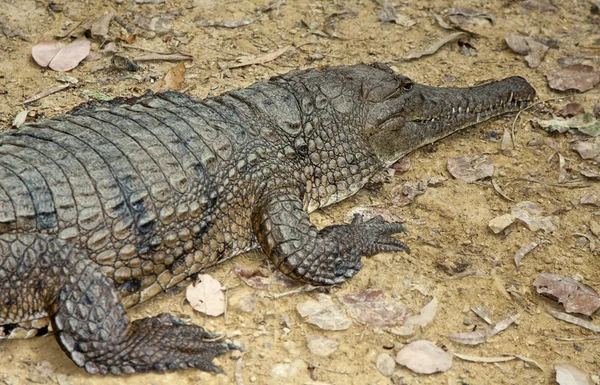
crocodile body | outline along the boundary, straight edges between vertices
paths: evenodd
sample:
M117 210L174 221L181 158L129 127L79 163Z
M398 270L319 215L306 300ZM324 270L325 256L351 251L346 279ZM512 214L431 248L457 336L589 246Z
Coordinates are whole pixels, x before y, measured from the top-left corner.
M53 329L60 344L76 363L92 373L123 373L191 367L219 371L210 360L233 347L224 343L204 341L211 336L198 326L184 324L167 314L130 322L124 310L154 296L206 268L259 245L282 272L301 281L324 285L339 283L355 274L362 266L361 257L384 251L408 250L405 244L390 236L404 230L400 224L388 224L379 219L317 230L306 213L346 198L358 191L374 174L412 150L478 122L525 106L536 94L523 78L513 78L468 89L445 89L419 85L379 64L297 71L204 100L170 92L88 106L0 135L0 338L30 337Z

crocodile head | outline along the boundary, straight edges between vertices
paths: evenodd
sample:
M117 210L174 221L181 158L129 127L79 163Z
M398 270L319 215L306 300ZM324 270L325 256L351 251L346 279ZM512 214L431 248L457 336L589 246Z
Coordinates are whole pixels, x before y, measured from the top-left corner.
M409 152L424 145L431 143L464 128L508 112L517 111L527 106L535 96L535 91L527 81L520 77L514 77L469 88L444 88L428 86L413 83L409 78L396 74L388 67L382 64L378 64L354 66L351 78L360 81L360 91L366 104L366 123L364 127L364 133L374 152L384 164L390 165Z

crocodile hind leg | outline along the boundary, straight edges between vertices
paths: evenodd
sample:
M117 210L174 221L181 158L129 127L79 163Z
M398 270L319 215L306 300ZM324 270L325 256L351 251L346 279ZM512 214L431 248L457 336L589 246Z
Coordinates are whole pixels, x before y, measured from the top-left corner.
M116 374L156 370L163 371L192 367L207 371L222 372L219 368L212 364L212 359L227 352L232 346L222 342L211 342L206 339L214 337L199 326L185 324L169 314L164 313L159 316L130 321L112 283L84 251L54 237L40 234L0 234L0 283L0 325L24 321L46 315L52 318L55 335L62 347L76 364L85 368L89 373Z
M302 209L302 203L298 197L288 194L281 194L268 197L253 216L254 231L261 246L267 255L283 273L301 281L321 285L338 284L355 275L362 266L361 256L370 256L382 252L404 251L409 252L409 248L402 242L390 235L406 231L400 223L387 223L380 216L365 222L357 216L350 225L334 225L319 230L311 223L308 214Z

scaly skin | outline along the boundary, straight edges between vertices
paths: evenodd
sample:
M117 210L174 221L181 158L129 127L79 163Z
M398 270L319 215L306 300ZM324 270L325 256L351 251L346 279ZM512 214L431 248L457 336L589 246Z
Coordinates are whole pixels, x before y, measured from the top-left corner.
M446 89L419 85L379 64L296 71L203 101L173 92L80 106L73 112L0 134L0 338L32 337L52 330L73 361L91 373L126 373L194 367L218 372L211 359L228 351L233 346L205 340L211 336L198 326L184 324L167 314L130 322L124 309L144 301L208 267L259 245L282 272L296 279L318 285L341 283L362 268L361 258L385 251L409 251L406 245L391 235L405 231L401 225L385 223L381 218L318 230L309 220L308 212L352 196L378 171L413 150L480 121L524 107L536 94L523 78L513 78L468 89Z

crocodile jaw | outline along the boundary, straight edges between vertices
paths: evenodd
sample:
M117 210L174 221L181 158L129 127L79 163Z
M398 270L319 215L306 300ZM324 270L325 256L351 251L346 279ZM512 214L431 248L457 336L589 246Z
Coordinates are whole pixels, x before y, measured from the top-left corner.
M432 143L457 131L503 114L518 111L529 105L535 97L535 91L522 77L512 77L503 80L469 88L443 88L426 86L417 84L409 91L378 106L376 126L367 130L371 132L368 140L379 159L386 165L392 164L408 153L420 147Z

